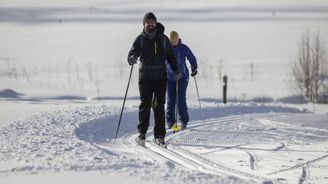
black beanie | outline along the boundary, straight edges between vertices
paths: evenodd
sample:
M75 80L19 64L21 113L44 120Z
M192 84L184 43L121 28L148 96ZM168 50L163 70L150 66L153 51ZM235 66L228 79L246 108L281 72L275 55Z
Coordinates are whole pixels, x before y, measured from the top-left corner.
M143 25L145 25L146 20L150 20L149 19L156 21L154 22L157 22L157 18L156 17L152 12L149 12L145 14L143 20Z

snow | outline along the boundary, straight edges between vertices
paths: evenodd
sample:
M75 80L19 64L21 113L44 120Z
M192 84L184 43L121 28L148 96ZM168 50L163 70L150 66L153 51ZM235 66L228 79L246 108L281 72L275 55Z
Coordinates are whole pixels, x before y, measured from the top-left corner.
M221 0L191 1L185 2L177 0L162 1L66 0L49 1L31 0L27 2L20 0L1 0L0 5L0 109L0 183L100 183L224 183L328 183L328 105L307 103L289 89L289 64L295 57L300 35L308 29L314 31L319 28L322 33L328 34L328 3L324 0L275 1L269 0ZM197 81L201 98L204 121L200 111L193 77L189 82L187 98L190 121L188 129L174 134L168 130L166 138L168 145L167 150L153 144L153 117L146 138L146 148L137 146L134 140L137 134L139 96L137 78L138 72L134 70L118 138L114 139L130 68L124 59L135 37L140 33L142 16L146 11L154 11L160 22L164 23L167 33L172 30L179 31L183 41L194 51L200 66ZM224 74L228 75L228 104L222 104L222 78Z
M134 177L125 177L109 172L103 173L96 171L81 172L77 172L71 171L73 172L49 173L44 173L36 175L37 174L30 174L18 173L14 175L7 175L3 176L4 178L4 182L9 184L14 183L26 183L27 180L29 184L30 183L44 183L43 180L50 184L65 183L73 183L86 184L93 183L95 184L108 183L108 181L113 181L114 177L116 183L141 183L149 184L153 182L149 181L145 181ZM160 183L162 182L157 182Z
M114 137L120 110L119 105L81 105L68 110L59 110L51 112L42 112L13 122L0 128L1 162L0 172L2 176L0 180L18 182L22 179L30 179L31 182L37 179L36 175L40 175L41 184L44 175L56 178L67 177L71 180L78 182L77 174L93 176L100 174L104 184L108 176L119 177L116 181L120 182L123 176L128 176L125 182L129 183L129 178L137 178L142 183L148 181L173 182L180 183L190 182L201 183L205 181L209 183L242 183L272 181L281 179L294 182L300 175L300 168L326 167L327 161L323 157L327 151L328 131L326 123L327 115L310 114L294 108L247 103L226 105L213 103L204 103L205 126L200 117L198 108L190 104L191 123L188 130L174 134L168 132L167 140L169 145L166 151L151 144L152 128L148 131L146 145L149 150L137 146L135 142L138 108L134 103L129 103L125 111L118 139L114 141ZM324 175L319 174L313 182L325 181ZM288 175L282 171L282 164L284 168L297 167L286 171ZM317 158L321 159L312 163L304 164ZM299 119L303 119L304 124L300 124Z

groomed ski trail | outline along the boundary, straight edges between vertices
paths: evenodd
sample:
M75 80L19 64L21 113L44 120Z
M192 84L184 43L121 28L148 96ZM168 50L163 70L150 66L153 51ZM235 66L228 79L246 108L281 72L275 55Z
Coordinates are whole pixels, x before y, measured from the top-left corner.
M274 133L266 132L266 130L261 131L249 142L245 144L237 144L234 146L229 146L214 144L208 144L201 142L206 140L206 138L201 138L194 140L190 140L186 142L181 141L180 137L191 131L210 132L209 128L215 125L222 123L228 124L239 123L238 128L241 130L234 130L227 133L238 134L253 134L244 130L243 131L243 126L251 123L256 120L262 123L270 129L277 129L277 132L283 132L287 133L292 132L295 126L282 123L278 123L280 127L281 125L288 128L282 130L273 126L269 119L270 119L277 114L245 114L247 115L233 116L229 116L221 118L215 118L206 120L205 123L202 121L196 121L190 122L187 130L179 132L173 134L172 131L168 130L166 138L168 145L166 149L157 145L153 142L153 130L149 129L147 134L145 147L138 146L134 139L138 136L138 133L136 132L125 135L115 142L121 144L127 149L136 154L140 155L147 160L167 162L168 161L189 169L210 174L215 174L221 176L234 176L241 179L257 183L270 182L274 180L273 174L284 172L284 170L276 170L275 172L267 173L257 173L258 168L257 161L257 154L253 151L276 152L282 152L327 153L328 150L300 150L288 148L288 144L283 140L287 137L282 136L280 140L269 148L264 145L260 146L252 146L252 142L259 143L262 135L265 134L273 136L278 136ZM184 148L189 146L190 147L216 148L207 154L232 149L241 151L248 155L249 167L252 172L245 171L236 169L220 162L211 160L205 157L206 154L196 154ZM299 183L303 183L308 176L308 168L306 168L306 172L304 172L304 166L300 173L301 179L299 179ZM313 136L319 139L326 139L328 137L299 131L297 134L302 135ZM286 169L289 171L303 166L306 164L302 164ZM278 115L288 115L288 113L281 113ZM325 159L326 155L319 159L320 160ZM221 133L226 133L226 131L222 131Z
M206 173L213 174L228 176L233 176L254 182L259 183L270 181L270 178L263 176L245 172L234 169L234 168L225 166L217 162L210 161L204 157L194 154L182 148L179 148L179 144L175 143L171 140L173 136L179 136L183 131L173 134L172 131L168 130L166 138L168 145L167 149L164 148L157 145L153 142L153 130L149 129L149 130L146 136L146 142L145 147L140 146L135 142L135 138L139 135L136 132L129 134L123 136L116 142L122 144L124 147L137 154L140 155L147 160L151 158L154 160L170 161L186 168ZM187 129L199 128L203 129L208 126L223 122L234 122L243 120L247 117L250 121L255 118L267 117L269 115L260 115L246 115L229 117L221 118L215 118L208 120L204 123L203 121L197 121L191 122ZM251 164L255 167L255 161L253 156L247 151L243 151L250 155ZM238 146L234 148L238 149Z

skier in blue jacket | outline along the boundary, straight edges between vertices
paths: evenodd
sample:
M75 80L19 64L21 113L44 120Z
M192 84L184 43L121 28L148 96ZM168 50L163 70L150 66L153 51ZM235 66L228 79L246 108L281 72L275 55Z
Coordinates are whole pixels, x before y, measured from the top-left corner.
M186 95L187 88L189 80L189 71L186 62L187 58L191 66L191 76L195 76L197 73L197 67L198 69L197 61L194 55L188 46L182 43L180 37L176 31L171 31L169 37L171 43L173 47L173 50L178 62L178 67L179 71L182 75L182 78L177 81L175 79L173 69L172 71L171 66L167 65L168 72L167 77L168 79L167 84L167 114L166 116L167 120L168 128L170 128L178 122L175 116L175 112L176 96L178 96L178 100L177 105L178 109L179 119L181 123L181 129L184 130L188 123L189 119L189 115L187 110ZM178 95L176 95L176 90L178 91Z

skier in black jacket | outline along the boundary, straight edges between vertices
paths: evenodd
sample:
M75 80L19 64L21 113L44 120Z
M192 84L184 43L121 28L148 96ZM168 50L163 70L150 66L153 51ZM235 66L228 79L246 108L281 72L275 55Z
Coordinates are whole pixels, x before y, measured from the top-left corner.
M149 12L144 15L143 22L144 27L142 32L135 40L128 54L128 63L131 65L135 64L140 56L139 79L139 89L141 102L139 108L139 122L138 127L139 135L136 141L143 146L145 142L145 136L149 125L150 111L152 103L153 95L156 100L156 104L153 108L155 118L154 135L154 139L157 144L162 145L166 144L164 139L166 133L165 126L165 115L164 108L167 84L167 71L165 63L166 58L174 73L174 75L177 80L183 76L179 72L177 66L177 62L168 37L164 33L164 26L158 22L155 16L152 12Z

